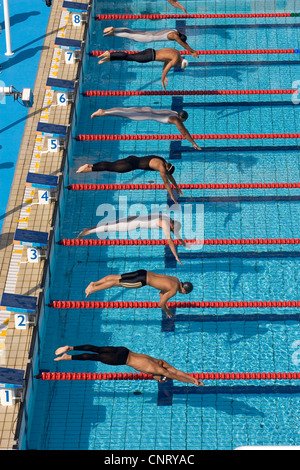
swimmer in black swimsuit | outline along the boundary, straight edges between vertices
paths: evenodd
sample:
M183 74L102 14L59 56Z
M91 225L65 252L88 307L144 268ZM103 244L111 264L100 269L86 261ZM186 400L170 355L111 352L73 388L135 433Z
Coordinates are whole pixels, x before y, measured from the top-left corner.
M167 75L171 68L176 66L181 68L184 70L188 65L188 61L182 56L178 50L171 48L165 48L157 50L151 49L153 48L148 48L143 51L131 53L126 52L122 51L113 52L107 51L103 52L99 57L98 64L101 64L112 61L122 61L143 63L155 62L159 62L163 63L163 70L161 78L161 81L163 89L166 90L166 86L168 83Z
M138 169L148 171L159 171L161 177L170 196L174 203L178 203L173 194L170 183L174 185L177 193L182 195L183 193L179 188L173 176L172 175L175 170L174 165L168 162L162 157L154 155L150 155L142 157L131 155L126 158L113 162L102 161L94 164L85 164L78 169L76 173L94 172L101 171L105 171L121 173L127 173Z
M108 289L114 287L135 288L140 288L146 285L148 285L160 291L160 299L159 306L166 314L169 318L172 317L172 312L167 303L170 299L178 293L185 294L189 294L193 289L193 284L187 281L185 282L180 282L178 278L171 276L155 273L141 269L133 272L120 275L109 275L95 282L91 282L85 290L86 297L98 291Z
M83 361L87 360L96 361L111 365L127 365L142 373L151 374L153 378L159 382L164 382L166 379L175 380L186 383L191 383L197 386L204 385L200 380L192 377L188 374L176 369L165 361L161 359L157 359L147 355L143 354L134 353L125 347L100 347L89 345L83 345L79 346L66 346L58 348L55 353L58 357L54 359L55 361L68 360L79 360ZM70 351L89 351L92 353L87 353L75 355L70 355L66 353Z

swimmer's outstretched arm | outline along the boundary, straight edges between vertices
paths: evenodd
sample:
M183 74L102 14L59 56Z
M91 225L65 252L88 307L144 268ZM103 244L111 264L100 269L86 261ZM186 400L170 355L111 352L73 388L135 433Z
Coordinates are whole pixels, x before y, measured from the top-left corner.
M164 86L168 84L168 82L167 75L171 68L171 67L175 65L175 61L171 60L169 62L165 62L164 64L163 71L161 79L162 86L164 90L166 90L166 86Z
M183 137L191 143L192 143L193 147L198 150L202 150L201 149L197 144L181 121L176 117L173 117L169 118L169 123L174 124L175 124L177 128Z
M173 176L173 175L168 174L166 175L171 184L173 184L175 187L177 194L179 194L183 195L183 194L182 190L178 187L177 182L176 182L174 177Z
M164 171L160 172L160 175L165 185L166 190L167 190L170 197L176 205L178 202L174 196L172 190L169 180L169 176L171 175L167 175L166 172L162 172ZM175 183L175 187L178 194L183 193L181 192L179 193L177 189L178 188L176 184Z
M160 292L160 299L159 306L166 314L168 318L171 318L172 316L172 312L170 308L168 308L167 303L169 299L176 295L177 291L178 290L173 289L171 290L166 292L162 294Z
M178 257L174 242L173 241L170 234L170 228L168 223L164 220L163 219L161 226L161 227L163 230L169 246L177 262L179 262L182 266L183 264Z
M199 58L199 54L194 50L185 42L184 42L178 37L177 36L176 40L178 44L179 44L185 49L190 52L193 57L195 58Z
M181 9L186 15L187 13L187 12L183 6L176 0L167 0L170 4L176 8Z

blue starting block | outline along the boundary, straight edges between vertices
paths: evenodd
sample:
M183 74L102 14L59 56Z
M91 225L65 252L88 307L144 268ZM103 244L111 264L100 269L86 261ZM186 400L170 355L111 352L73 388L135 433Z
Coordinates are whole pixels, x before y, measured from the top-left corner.
M52 124L41 122L38 123L38 124L36 133L40 135L44 135L48 136L53 137L65 138L67 133L67 126Z
M37 297L27 296L7 293L3 293L2 296L0 305L2 310L8 311L14 313L15 327L17 329L24 330L29 328L33 324L35 325L37 301Z
M50 189L57 189L58 181L58 176L52 175L47 175L36 173L32 173L28 172L25 184L26 188L27 187L46 189L52 190Z
M64 90L70 91L74 91L75 89L75 81L70 80L58 79L49 77L47 80L45 89L51 89L57 91L66 91Z
M0 367L0 388L10 388L8 389L17 388L22 388L23 384L24 375L24 371L23 370L8 368Z
M13 244L18 245L20 245L32 247L47 247L48 243L48 233L46 232L32 231L33 230L16 229L13 241Z
M62 49L73 50L81 50L82 45L82 41L78 40L65 38L57 37L56 38L54 43L54 47Z
M0 401L1 405L6 406L13 406L16 400L20 400L23 388L24 372L23 370L17 369L6 368L0 367Z
M62 106L66 106L71 99L72 102L74 98L75 86L75 81L70 80L58 79L49 77L46 84L45 88L49 90L53 90L57 92L57 104ZM70 55L74 63L76 59L72 56L76 53L66 51L68 61Z
M1 299L0 307L4 310L15 312L26 313L36 313L37 297L27 296L7 293L3 293Z
M63 2L62 9L65 10L72 12L87 12L89 5L89 4L71 1L66 0Z

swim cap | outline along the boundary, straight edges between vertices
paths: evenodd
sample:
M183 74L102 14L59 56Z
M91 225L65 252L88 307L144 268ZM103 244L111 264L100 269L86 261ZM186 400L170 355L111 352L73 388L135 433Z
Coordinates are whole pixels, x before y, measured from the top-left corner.
M182 286L188 295L193 289L193 284L190 282L184 282L183 281Z
M183 111L178 112L178 116L184 120L184 121L188 119L188 113L186 111L182 110Z
M167 173L171 175L173 174L175 170L175 166L171 163L168 162L167 165L168 165L167 169Z
M187 37L186 35L182 33L177 30L179 36L182 41L185 42L187 41Z
M186 59L183 59L181 63L181 68L184 69L188 66L189 63L188 62Z

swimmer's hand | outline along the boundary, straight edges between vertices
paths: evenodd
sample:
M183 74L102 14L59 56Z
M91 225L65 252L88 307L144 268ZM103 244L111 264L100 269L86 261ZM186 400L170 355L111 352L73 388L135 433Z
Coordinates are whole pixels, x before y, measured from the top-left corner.
M171 197L172 201L176 204L178 204L178 202L172 193Z
M193 143L193 145L194 149L198 150L202 150L201 147L200 147L195 143Z
M176 188L177 193L181 195L184 195L183 191L179 188Z
M183 264L177 256L176 261L182 265L183 265Z
M172 318L172 311L171 310L166 308L165 311L165 312L167 316L167 318Z
M195 58L199 58L199 54L195 51L194 51L190 54Z
M171 309L168 308L164 303L160 302L159 301L159 306L166 314L168 318L171 318L172 317L172 313Z
M166 76L163 81L162 79L162 86L165 91L166 91L166 85L168 85L168 79Z

